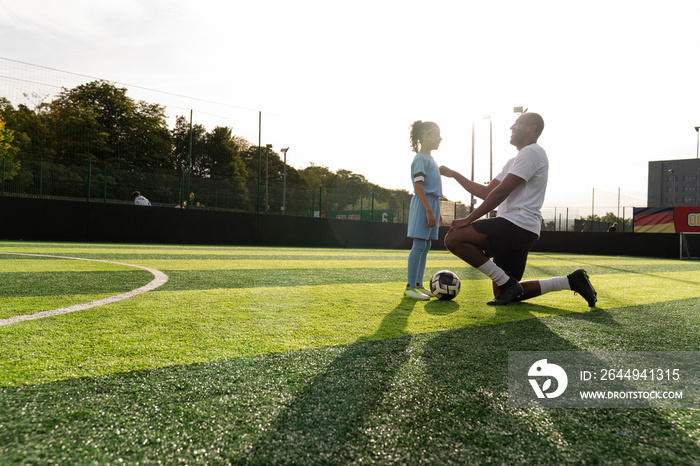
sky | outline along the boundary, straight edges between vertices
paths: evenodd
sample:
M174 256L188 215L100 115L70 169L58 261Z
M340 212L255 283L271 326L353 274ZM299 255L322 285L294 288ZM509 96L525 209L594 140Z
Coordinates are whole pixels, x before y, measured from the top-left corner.
M262 114L261 143L273 145L273 150L289 147L287 162L298 169L313 164L360 173L371 182L387 188L412 190L409 167L413 156L408 140L410 124L417 119L435 121L441 128L444 143L432 154L436 161L471 177L472 131L474 127L475 181L489 181L491 147L494 176L517 151L508 144L515 106L542 114L546 127L540 141L550 158L550 178L545 208L605 208L618 205L618 192L623 205L646 206L648 161L697 157L700 116L700 3L695 0L566 0L450 0L352 0L200 0L196 2L176 0L0 0L0 57L87 76L228 105L239 113L231 124L234 133L258 144L258 113ZM443 179L445 197L468 204L470 196L452 180Z

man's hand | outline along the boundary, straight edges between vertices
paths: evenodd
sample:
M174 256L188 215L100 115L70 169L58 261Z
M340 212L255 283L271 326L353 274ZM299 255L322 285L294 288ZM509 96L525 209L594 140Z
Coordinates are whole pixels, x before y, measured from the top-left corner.
M440 175L448 177L453 178L455 173L453 170L443 165L439 167Z
M466 218L461 218L463 219L457 219L452 222L451 227L448 232L469 226L472 222L470 221Z

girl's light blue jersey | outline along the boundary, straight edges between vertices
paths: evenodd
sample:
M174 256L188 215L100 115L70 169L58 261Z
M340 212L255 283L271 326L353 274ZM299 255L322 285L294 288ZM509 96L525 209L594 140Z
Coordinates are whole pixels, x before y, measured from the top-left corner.
M412 186L417 181L423 181L423 187L427 195L442 197L442 188L441 177L438 165L430 155L418 152L414 158L411 167Z

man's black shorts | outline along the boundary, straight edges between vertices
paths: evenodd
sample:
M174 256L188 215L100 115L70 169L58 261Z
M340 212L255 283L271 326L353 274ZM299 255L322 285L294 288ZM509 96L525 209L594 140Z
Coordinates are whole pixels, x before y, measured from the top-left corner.
M494 262L509 275L520 281L524 273L529 252L538 239L538 235L522 228L505 219L497 217L475 221L471 224L477 232L487 235L485 250L486 255L493 258Z

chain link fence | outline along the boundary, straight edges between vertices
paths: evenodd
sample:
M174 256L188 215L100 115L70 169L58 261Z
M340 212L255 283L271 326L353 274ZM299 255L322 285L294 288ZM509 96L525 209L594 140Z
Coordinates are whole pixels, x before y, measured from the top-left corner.
M34 197L108 203L134 203L132 192L139 191L155 206L227 210L245 212L259 212L265 214L323 217L351 220L407 223L410 204L410 194L400 199L387 199L387 194L334 188L311 187L275 182L266 183L263 177L259 185L256 180L215 179L189 175L184 170L117 168L88 160L78 160L59 163L47 160L21 159L19 172L10 179L5 178L5 159L0 157L0 195ZM468 207L458 202L443 201L441 205L444 223L449 225L454 219L466 216Z

